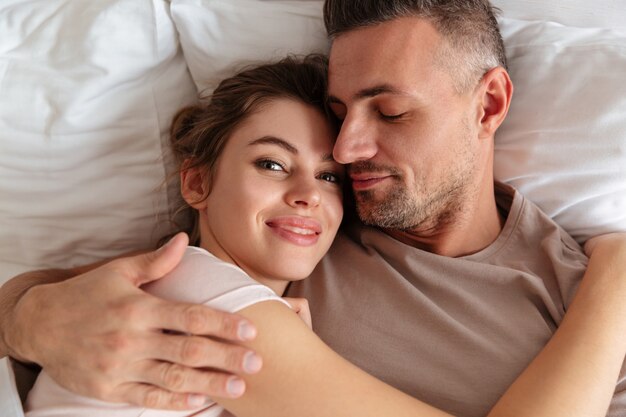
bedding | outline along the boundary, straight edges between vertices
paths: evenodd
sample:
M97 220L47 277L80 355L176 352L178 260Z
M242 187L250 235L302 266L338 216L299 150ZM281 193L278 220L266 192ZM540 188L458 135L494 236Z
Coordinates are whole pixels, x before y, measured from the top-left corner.
M329 50L321 18L322 1L232 0L110 0L86 3L63 0L33 1L5 0L0 7L0 167L0 282L31 268L68 266L97 260L138 248L149 247L172 227L167 221L176 204L176 185L162 186L172 170L165 147L169 122L177 108L195 100L196 89L204 92L235 67L252 62L280 57L288 53L323 52ZM624 10L611 1L597 3L585 22L586 7L579 0L562 2L563 8L531 2L525 16L519 2L499 1L494 2L503 9L501 23L516 91L509 117L496 136L496 176L526 194L581 242L596 234L626 229L626 119L622 111L626 97L626 31ZM537 19L542 12L563 24L521 18Z
M516 88L509 115L496 135L495 174L497 179L511 184L537 204L581 243L595 235L626 229L626 82L626 28L582 28L551 22L508 18L505 7L500 24L507 51L511 77ZM296 7L301 2L240 0L171 0L172 15L180 35L182 48L198 89L202 91L214 85L215 75L221 78L233 66L251 59L265 60L289 53L303 53L328 50L321 14L322 1L308 1L304 7ZM581 10L575 9L577 13L565 21L581 23ZM521 9L516 8L515 16L520 16Z
M0 284L20 272L34 268L69 266L109 257L136 248L150 247L168 228L169 209L178 190L161 186L169 171L170 161L162 156L172 115L181 106L195 100L195 90L179 47L176 30L169 16L169 3L161 0L102 0L91 2L60 0L25 1L21 0L2 0L0 9Z
M175 181L165 186L172 170L166 146L169 123L178 108L195 100L197 91L206 91L235 67L292 53L323 52L329 50L321 21L321 0L100 0L94 3L65 0L4 0L0 5L0 256L0 284L22 271L46 267L67 267L113 256L133 249L149 247L172 227L167 220L177 204ZM509 116L496 137L496 174L498 179L510 182L582 242L592 235L626 229L626 11L621 0L584 1L494 0L503 11L500 19L516 91ZM21 415L6 393L11 383L6 361L0 360L0 409L9 417Z

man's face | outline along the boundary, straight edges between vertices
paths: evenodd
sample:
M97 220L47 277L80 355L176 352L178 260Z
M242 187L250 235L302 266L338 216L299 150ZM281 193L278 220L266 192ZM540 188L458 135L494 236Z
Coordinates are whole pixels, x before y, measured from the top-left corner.
M455 91L452 77L437 59L436 53L444 42L435 28L427 21L417 18L402 18L375 26L347 32L334 40L330 55L329 92L332 109L343 122L333 153L335 160L348 164L359 215L365 223L395 229L435 229L458 216L464 201L475 192L478 145L477 132L478 105L473 91L460 95Z

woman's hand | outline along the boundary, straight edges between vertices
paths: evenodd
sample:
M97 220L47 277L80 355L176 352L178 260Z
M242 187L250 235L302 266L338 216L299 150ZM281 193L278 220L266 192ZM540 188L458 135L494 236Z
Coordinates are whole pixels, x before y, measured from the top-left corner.
M609 251L611 247L614 250L620 250L621 247L626 252L626 232L622 232L620 233L612 233L596 236L591 238L585 242L584 246L584 250L587 256L591 257L593 252L599 247L604 247Z
M187 237L182 233L160 250L133 257L115 260L82 275L57 283L34 286L25 292L2 319L2 333L7 352L19 359L38 363L61 385L77 393L112 402L124 402L152 408L185 409L202 406L210 395L234 398L244 393L245 385L239 375L259 371L260 363L252 350L229 343L253 339L256 334L255 328L246 319L198 305L165 301L145 293L139 287L164 275L178 264L187 245ZM207 371L202 368L220 369L224 372Z

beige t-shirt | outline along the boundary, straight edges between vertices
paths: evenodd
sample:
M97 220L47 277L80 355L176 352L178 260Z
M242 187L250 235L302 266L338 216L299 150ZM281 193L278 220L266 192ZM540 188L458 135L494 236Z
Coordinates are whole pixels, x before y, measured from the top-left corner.
M586 268L587 260L578 244L563 230L528 200L508 186L497 184L496 198L500 209L509 213L504 227L497 240L479 253L459 258L443 257L408 246L373 228L355 225L339 235L329 253L308 279L291 285L287 295L309 298L314 330L337 352L373 375L413 396L453 414L463 416L483 416L547 342L561 321ZM610 416L626 415L625 381L622 377L611 410Z

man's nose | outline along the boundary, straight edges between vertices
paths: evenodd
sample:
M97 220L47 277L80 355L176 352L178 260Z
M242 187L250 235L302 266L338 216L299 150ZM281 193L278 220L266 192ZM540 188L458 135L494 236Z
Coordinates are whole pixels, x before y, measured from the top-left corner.
M333 149L333 156L336 161L342 164L348 164L359 161L371 159L377 152L377 147L374 138L374 132L368 128L368 122L362 117L348 115L343 122L338 136Z

